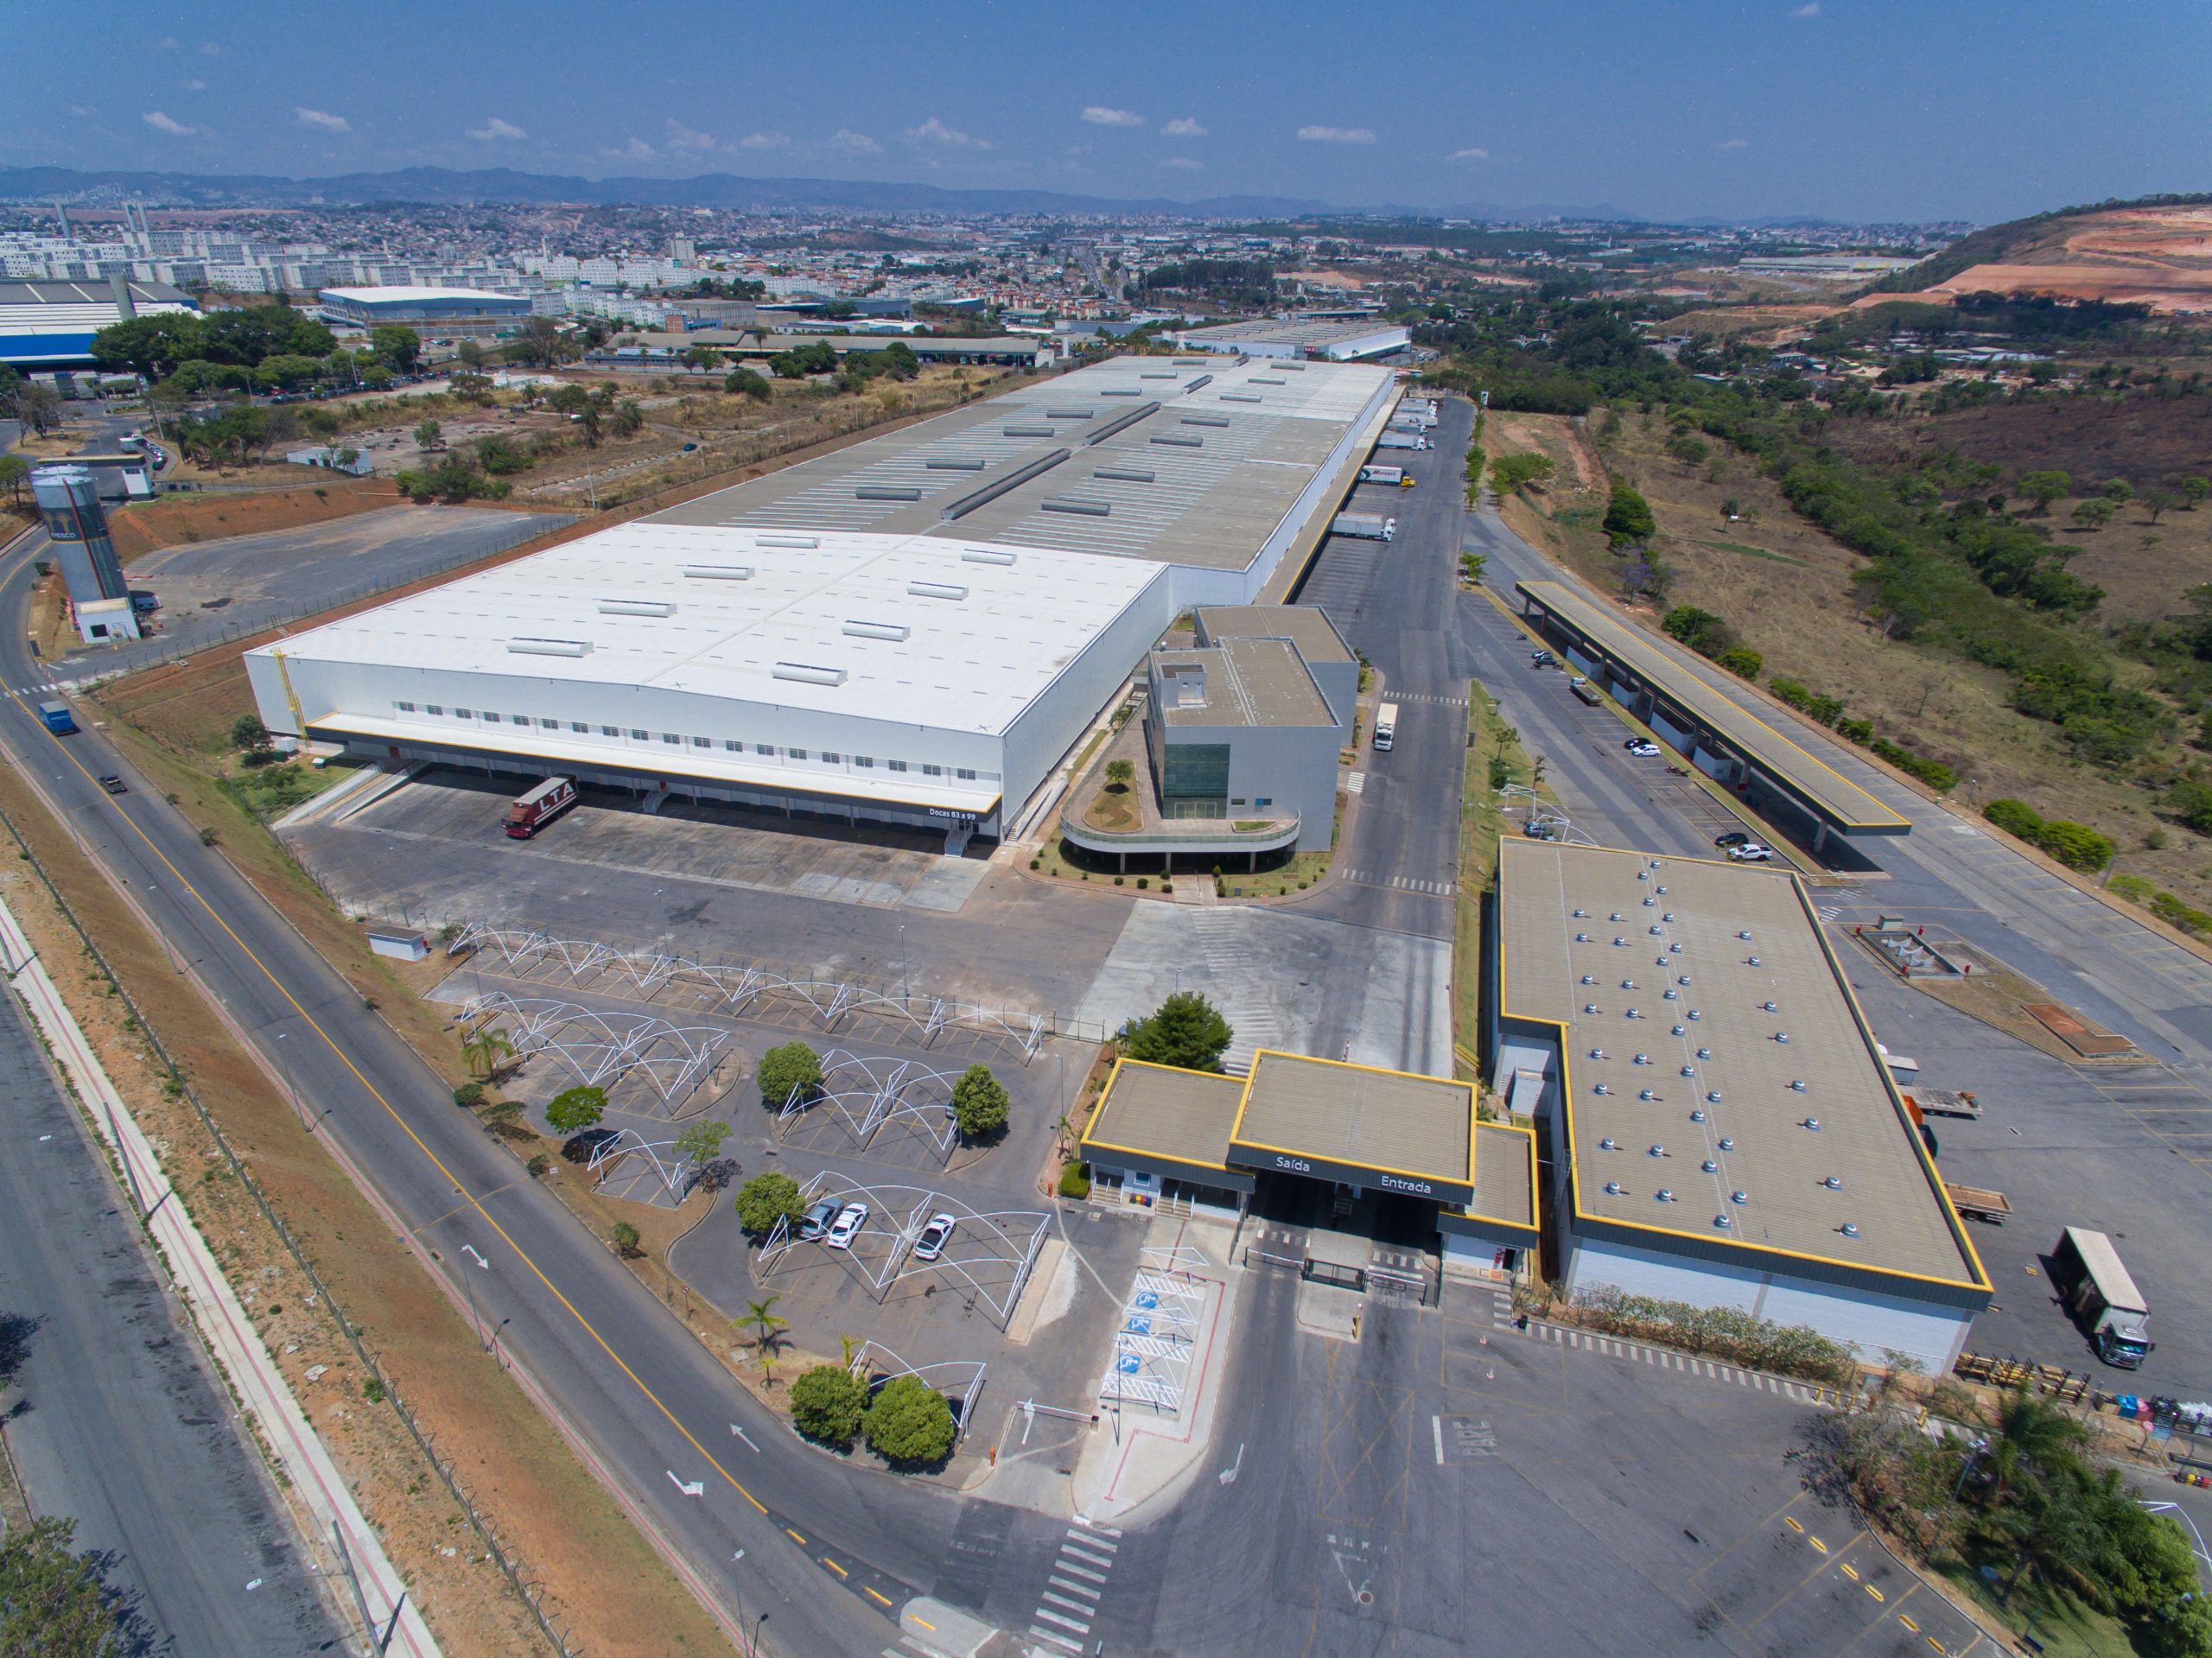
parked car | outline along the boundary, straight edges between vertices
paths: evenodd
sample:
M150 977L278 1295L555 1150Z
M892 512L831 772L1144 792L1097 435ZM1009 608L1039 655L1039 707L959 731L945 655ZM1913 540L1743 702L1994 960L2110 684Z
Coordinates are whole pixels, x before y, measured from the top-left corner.
M1771 848L1755 842L1746 842L1742 844L1730 847L1726 850L1726 856L1732 861L1743 862L1762 862L1772 861L1775 855Z
M940 1212L931 1217L914 1245L912 1254L916 1259L931 1261L939 1259L957 1225L956 1217L949 1213Z
M849 1249L855 1239L864 1228L871 1212L868 1205L860 1203L849 1203L841 1209L829 1228L823 1241L826 1247L842 1250Z
M1725 849L1742 846L1751 842L1752 838L1746 831L1735 830L1725 833L1716 837L1713 843L1716 848Z
M1531 652L1532 664L1540 668L1557 665L1558 659L1554 652L1547 649L1541 649Z
M1638 739L1631 741L1626 745L1628 752L1637 756L1647 758L1658 756L1662 752L1658 746L1646 740Z
M120 795L128 792L128 786L118 774L100 774L98 779L101 786L111 795Z
M823 1238L839 1213L842 1205L835 1199L823 1199L808 1207L799 1223L798 1236L802 1240L813 1241Z

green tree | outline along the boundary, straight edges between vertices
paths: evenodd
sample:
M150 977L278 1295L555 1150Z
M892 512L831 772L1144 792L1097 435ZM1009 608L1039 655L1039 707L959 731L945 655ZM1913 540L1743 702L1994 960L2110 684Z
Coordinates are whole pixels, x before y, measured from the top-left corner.
M2185 504L2185 510L2192 510L2205 500L2209 494L2212 494L2212 480L2200 475L2192 475L2181 480L2179 492Z
M840 1365L824 1364L811 1368L793 1381L789 1394L794 1426L806 1438L842 1450L849 1447L858 1431L868 1402L866 1383Z
M405 373L413 372L417 365L420 350L420 337L413 328L385 324L372 327L368 334L368 348L380 362L397 372ZM464 342L464 361L466 357L466 346L475 342Z
M1500 495L1541 488L1548 483L1555 470L1555 463L1548 456L1535 452L1499 456L1491 463L1491 487Z
M1234 1039L1231 1026L1201 993L1181 990L1168 996L1150 1017L1132 1022L1126 1029L1122 1047L1125 1057L1142 1062L1205 1071L1219 1071L1221 1057Z
M2073 487L2069 473L2059 469L2041 469L2029 472L2022 475L2014 487L2014 493L2032 502L2037 513L2047 511L2053 502L2069 494Z
M413 436L419 451L428 452L439 448L442 437L442 424L436 419L426 419L414 427Z
M10 1526L0 1547L0 1652L47 1658L109 1658L121 1650L116 1604L103 1585L92 1559L71 1553L75 1521L62 1517L46 1517L25 1526Z
M461 341L457 349L457 360L468 371L481 371L490 362L490 355L478 340L465 339Z
M242 749L251 749L268 744L270 734L257 715L248 713L235 717L230 730L231 741L233 746Z
M111 372L130 371L154 381L168 378L181 364L201 355L203 339L200 318L190 313L164 313L132 318L99 331L90 346L96 363Z
M1988 802L1982 810L1984 817L2004 831L2032 843L2044 829L2044 821L2039 814L2024 802L2013 797L2000 797Z
M2133 499L2135 492L2132 485L2126 479L2113 478L2105 482L2100 492L2101 497L2117 505L2124 505Z
M955 1085L950 1098L957 1126L964 1139L974 1140L1004 1129L1008 1119L1010 1102L1008 1092L985 1064L971 1064Z
M253 371L256 383L263 386L273 385L288 390L302 386L321 378L326 371L326 359L294 353L285 353L265 358Z
M1134 779L1135 769L1133 762L1124 757L1109 760L1105 769L1105 775L1110 786L1125 791Z
M1694 606L1681 605L1670 608L1661 622L1664 632L1698 651L1709 651L1718 645L1724 649L1728 626L1720 616Z
M795 1180L779 1171L770 1171L753 1177L740 1188L734 1203L743 1229L753 1237L766 1237L780 1218L796 1223L803 1213L800 1189Z
M0 486L8 490L11 505L20 505L22 488L29 479L30 469L29 461L22 455L12 452L0 455Z
M1748 681L1755 681L1763 667L1764 658L1760 652L1747 646L1737 645L1716 652L1713 659L1719 667Z
M734 1321L741 1328L750 1328L755 1348L770 1347L785 1339L784 1334L788 1329L788 1321L772 1311L781 1295L772 1293L764 1298L747 1302L747 1312L741 1319Z
M823 1082L819 1056L804 1042L796 1040L769 1049L760 1059L757 1080L764 1106L780 1110L795 1095L810 1098Z
M926 1466L942 1462L953 1446L957 1431L949 1403L918 1377L909 1375L893 1378L880 1389L864 1413L862 1426L869 1446L896 1466Z
M1740 505L1737 498L1730 497L1724 499L1720 505L1719 511L1724 524L1738 521L1741 515Z
M1636 489L1625 483L1615 483L1611 492L1608 505L1601 525L1616 548L1644 543L1656 532L1656 519L1647 501Z
M734 396L742 396L759 401L767 401L772 395L772 388L769 380L754 371L745 368L736 368L725 377L722 384L723 392Z
M611 1229L610 1238L617 1254L625 1259L635 1259L641 1254L641 1235L634 1225L626 1221L617 1221Z
M574 344L557 321L551 316L534 315L525 319L512 347L524 362L546 368L552 368L575 354Z
M2045 821L2036 837L2036 843L2054 859L2077 871L2093 872L2103 868L2113 858L2116 849L2112 840L2083 824L2066 820Z
M2097 497L2082 501L2076 506L2072 515L2075 524L2086 530L2100 530L2111 521L2116 511L2115 502L2108 499Z
M607 1097L604 1089L594 1086L578 1086L559 1092L546 1106L546 1121L555 1132L565 1135L573 1134L599 1124L604 1117Z
M702 1119L688 1126L675 1139L673 1149L677 1157L687 1161L695 1168L703 1168L719 1156L722 1144L731 1132L730 1125Z
M513 1040L502 1030L484 1022L464 1031L461 1044L461 1058L472 1075L486 1081L493 1080L503 1065L516 1056Z

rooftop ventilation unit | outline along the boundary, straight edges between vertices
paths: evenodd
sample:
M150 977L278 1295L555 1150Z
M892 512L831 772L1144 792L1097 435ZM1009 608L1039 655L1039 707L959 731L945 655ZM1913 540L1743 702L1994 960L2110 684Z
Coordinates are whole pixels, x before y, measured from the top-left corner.
M1048 499L1039 504L1044 511L1098 518L1110 517L1112 509L1109 503L1064 498L1057 499Z
M987 462L981 458L937 458L925 461L925 470L979 472L985 469Z
M1593 1014L1599 1012L1598 1005L1593 1002L1587 1002L1584 1005L1583 1011L1585 1014Z
M1141 388L1104 388L1097 394L1102 397L1128 397L1141 396Z
M1018 554L1006 549L968 548L963 550L960 556L963 562L1005 566L1014 565L1017 561Z
M1662 1144L1654 1144L1649 1149L1648 1155L1656 1159L1663 1158L1668 1155Z
M506 650L511 653L579 658L590 653L594 646L589 641L528 638L513 638L506 641Z
M1064 448L1051 451L947 504L940 511L941 521L950 522L960 518L1068 459L1072 451Z
M1731 1192L1731 1201L1739 1205L1747 1204L1749 1201L1749 1196L1747 1191L1737 1190Z
M1619 1181L1608 1181L1603 1188L1606 1195L1616 1196L1623 1195L1623 1186Z
M1702 1108L1694 1108L1690 1115L1690 1120L1695 1123L1704 1123L1708 1120L1707 1114Z
M1187 395L1198 390L1211 383L1214 377L1209 373L1198 377L1183 388L1184 394Z
M755 573L753 567L739 565L719 565L690 564L681 567L681 573L687 579L727 581L741 581L752 579Z
M1857 1239L1860 1235L1859 1227L1854 1223L1844 1223L1838 1230L1847 1238Z
M1611 1136L1602 1137L1599 1145L1599 1149L1609 1151L1618 1149L1617 1142Z
M1249 384L1272 384L1278 385L1287 384L1281 377L1249 377L1246 383Z
M1645 1102L1650 1102L1655 1100L1656 1096L1653 1089L1647 1088L1643 1088L1638 1094L1638 1100Z
M1821 1129L1821 1123L1818 1118L1809 1116L1802 1121L1801 1126L1809 1131L1819 1133Z
M955 600L965 600L969 590L963 586L920 581L909 581L906 590L910 595L928 598Z
M861 486L854 489L855 499L861 500L884 502L907 502L918 501L922 497L921 489L914 487Z
M1083 441L1085 447L1096 445L1135 425L1159 410L1160 403L1154 399L1124 413L1101 427L1085 433Z
M1573 912L1573 918L1586 918L1588 912L1585 908L1575 908Z
M1001 429L1001 435L1009 437L1051 437L1057 435L1057 429L1048 425L1028 425L1025 426L1007 426Z
M1806 1083L1801 1079L1793 1079L1789 1085L1790 1090L1802 1093L1806 1091Z
M1094 418L1096 411L1087 410L1061 409L1049 409L1045 411L1047 418L1054 420L1089 420Z
M1283 362L1277 365L1278 372L1306 372L1306 365L1301 363Z
M1198 415L1181 416L1179 424L1187 426L1226 429L1231 424L1227 416Z
M1156 480L1154 470L1128 467L1108 468L1101 467L1090 475L1098 480L1150 484Z
M1716 1215L1713 1223L1717 1229L1731 1229L1732 1226L1732 1217L1724 1212Z
M1717 1172L1719 1166L1717 1160L1711 1159L1702 1160L1700 1166L1701 1172L1709 1174Z
M673 601L634 600L602 600L596 606L598 613L605 615L664 618L674 614L677 607Z
M847 619L842 623L842 632L848 636L895 642L904 642L911 637L911 629L905 625L872 622L856 619Z
M1822 1179L1821 1184L1826 1189L1833 1191L1840 1191L1844 1184L1840 1177L1830 1175Z
M1257 395L1253 395L1225 392L1220 395L1220 402L1259 404L1264 400Z
M1672 1203L1675 1200L1671 1189L1661 1188L1656 1194L1656 1200L1663 1203Z
M810 549L818 548L821 541L818 537L798 535L760 535L755 537L755 545L766 548L796 549Z
M1152 444L1164 446L1196 448L1202 448L1204 440L1198 437L1175 434L1154 435L1149 440Z
M843 669L778 661L772 665L772 675L774 679L827 686L840 686L847 681L848 674Z
M1174 380L1179 378L1175 372L1147 372L1140 374L1140 380Z

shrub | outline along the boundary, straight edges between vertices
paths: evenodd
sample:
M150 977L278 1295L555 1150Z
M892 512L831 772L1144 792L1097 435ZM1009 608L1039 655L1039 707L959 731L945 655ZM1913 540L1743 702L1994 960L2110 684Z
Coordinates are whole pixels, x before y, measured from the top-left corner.
M2212 931L2212 915L2193 908L2173 894L2161 891L2152 899L2149 908L2160 918L2184 931L2194 934Z
M1172 994L1150 1017L1130 1023L1124 1032L1123 1052L1128 1058L1141 1062L1212 1072L1220 1069L1219 1059L1234 1038L1231 1027L1203 994L1192 991Z
M1764 658L1760 652L1749 647L1738 645L1720 651L1713 657L1716 664L1727 671L1748 681L1755 681L1762 669Z
M465 1109L473 1109L483 1102L486 1092L483 1083L470 1081L454 1089L453 1096L455 1105Z
M612 1226L610 1236L616 1252L625 1259L632 1259L640 1255L640 1234L634 1225L626 1221L618 1221Z
M942 1462L952 1447L957 1434L950 1407L945 1399L914 1375L896 1376L884 1385L863 1413L862 1426L869 1446L895 1465L920 1466Z
M1834 728L1840 735L1850 741L1864 746L1870 744L1873 740L1874 731L1872 721L1867 719L1840 718L1835 721Z
M1656 519L1647 501L1635 488L1624 483L1616 483L1611 488L1608 506L1601 524L1615 548L1646 542L1656 531Z
M780 1110L796 1093L808 1098L822 1085L823 1075L819 1057L805 1042L793 1041L770 1049L761 1057L757 1078L763 1105Z
M1726 633L1728 625L1716 613L1686 604L1676 606L1666 613L1662 621L1662 630L1671 637L1696 650L1709 651L1713 641Z
M2013 797L2001 797L1991 801L1983 809L1983 816L1999 829L2021 839L2034 842L2044 828L2044 821L2037 812L2024 802Z
M1002 1130L1007 1124L1010 1102L1008 1092L986 1064L972 1064L954 1086L950 1100L957 1128L963 1137L972 1140Z
M2174 784L2167 797L2166 806L2185 827L2200 835L2212 835L2212 786L2193 778L2182 778Z
M605 1090L597 1087L583 1086L567 1089L554 1097L546 1109L547 1123L558 1134L571 1134L598 1124L603 1118L607 1098Z
M867 1384L838 1365L823 1364L807 1370L792 1382L789 1394L794 1426L807 1439L842 1450L850 1446L868 1407Z
M1866 745L1870 751L1911 776L1929 784L1940 791L1948 791L1955 783L1956 776L1953 768L1941 762L1916 754L1887 739L1877 738Z
M2152 900L2155 891L2153 883L2145 878L2131 874L2115 874L2106 884L2108 890L2131 902L2147 905Z
M1854 1356L1850 1348L1806 1326L1783 1326L1734 1308L1710 1308L1649 1297L1630 1295L1611 1286L1602 1286L1578 1295L1574 1304L1584 1324L1617 1334L1654 1341L1695 1353L1714 1355L1742 1365L1833 1385L1851 1385L1859 1376Z
M1077 1200L1088 1199L1092 1183L1083 1163L1078 1160L1071 1160L1064 1166L1058 1184L1059 1196Z
M268 743L270 734L257 715L243 713L233 721L230 732L232 746L241 749L254 749Z
M790 1176L776 1170L754 1176L740 1189L734 1204L743 1229L750 1236L761 1238L772 1230L778 1219L798 1220L803 1211L799 1186Z
M2077 871L2094 872L2110 862L2116 850L2112 840L2085 825L2067 820L2046 821L2035 838L2035 843L2056 861Z

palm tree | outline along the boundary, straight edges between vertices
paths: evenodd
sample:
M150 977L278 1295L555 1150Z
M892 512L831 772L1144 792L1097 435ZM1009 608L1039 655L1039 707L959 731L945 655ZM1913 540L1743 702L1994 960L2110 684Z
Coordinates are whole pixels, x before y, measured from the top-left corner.
M471 1073L486 1081L494 1078L505 1063L514 1058L516 1051L512 1040L504 1031L496 1027L480 1024L464 1035L461 1045L461 1057Z
M788 1329L788 1321L772 1312L772 1307L781 1299L779 1293L772 1293L763 1299L747 1302L747 1313L738 1323L750 1325L754 1331L754 1346L760 1350L771 1350L784 1339L783 1332Z
M2085 1437L2085 1429L2049 1401L2021 1394L2006 1401L2001 1409L1999 1425L1988 1454L1993 1479L1984 1501L1986 1508L2003 1507L2015 1485L2024 1481L2037 1488L2072 1460L2075 1449Z

